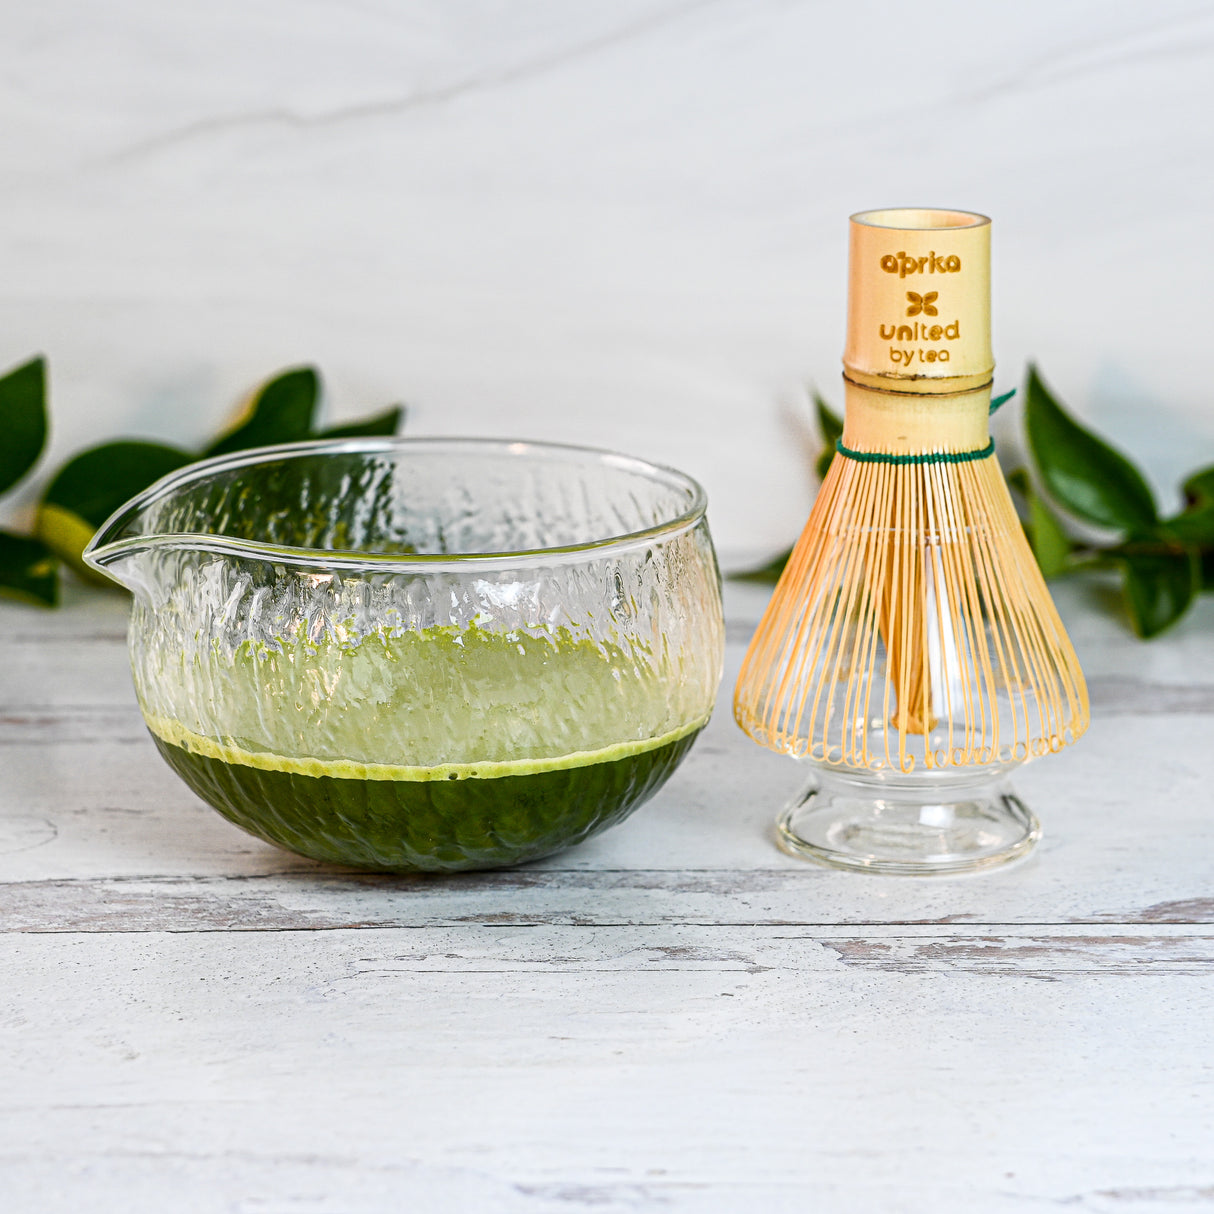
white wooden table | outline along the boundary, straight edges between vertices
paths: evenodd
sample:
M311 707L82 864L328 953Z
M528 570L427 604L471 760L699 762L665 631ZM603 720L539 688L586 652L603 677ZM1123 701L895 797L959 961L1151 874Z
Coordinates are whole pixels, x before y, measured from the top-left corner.
M251 840L196 800L158 758L140 723L126 669L124 599L81 589L60 613L0 605L0 1210L28 1212L188 1211L295 1214L379 1211L527 1212L734 1211L1214 1211L1214 601L1207 600L1175 636L1144 646L1092 606L1096 588L1062 587L1059 601L1092 682L1094 725L1079 747L1024 770L1017 787L1045 822L1045 842L1021 865L981 876L933 881L841 874L781 855L772 843L772 816L802 778L796 764L755 748L732 725L727 694L764 594L730 587L727 677L716 719L667 788L624 825L571 852L522 870L442 879L381 878L320 867Z

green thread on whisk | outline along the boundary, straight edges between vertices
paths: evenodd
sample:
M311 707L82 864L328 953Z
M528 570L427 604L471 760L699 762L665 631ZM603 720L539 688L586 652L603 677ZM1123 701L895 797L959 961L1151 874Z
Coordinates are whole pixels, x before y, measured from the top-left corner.
M860 452L845 447L841 439L836 441L836 451L845 457L863 463L884 463L896 465L914 465L944 463L963 463L984 459L992 455L995 449L993 438L984 449L958 452L936 452L921 454L908 454L902 455L879 452Z
M1014 388L1009 391L993 399L989 405L988 415L992 415L1004 404L1009 400L1016 395L1017 389Z

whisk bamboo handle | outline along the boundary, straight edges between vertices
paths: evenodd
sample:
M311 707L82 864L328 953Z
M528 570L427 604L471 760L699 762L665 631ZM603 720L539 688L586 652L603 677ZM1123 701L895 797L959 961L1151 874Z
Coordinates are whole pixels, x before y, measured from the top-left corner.
M863 212L851 217L847 344L843 360L847 377L860 385L923 394L967 392L991 383L994 365L990 336L990 220L984 216L960 211L899 209Z
M852 451L911 456L932 453L959 453L985 450L990 443L989 414L991 393L989 385L966 393L925 396L867 388L845 379L845 418L842 444Z

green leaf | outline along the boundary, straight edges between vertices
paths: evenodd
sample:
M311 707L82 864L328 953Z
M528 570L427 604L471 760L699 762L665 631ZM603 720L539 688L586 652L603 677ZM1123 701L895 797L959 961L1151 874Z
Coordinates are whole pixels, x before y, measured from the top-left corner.
M1027 499L1028 494L1032 491L1031 481L1027 470L1022 467L1017 467L1006 474L1006 480L1013 489Z
M162 444L131 440L101 444L77 455L61 468L46 489L42 501L71 511L83 520L97 528L120 506L163 476L192 462L195 457L182 449Z
M99 581L98 575L82 564L80 554L91 536L115 510L163 476L192 462L196 458L184 450L165 445L138 441L119 441L101 445L82 452L61 468L45 491L37 516L36 533L50 548L90 580Z
M207 457L261 446L302 440L311 436L319 395L319 375L313 367L301 367L284 372L268 382L257 392L235 426L203 452Z
M1210 466L1190 475L1183 484L1183 490L1189 503L1196 506L1214 505L1214 466Z
M818 393L814 392L813 397L818 422L825 444L816 463L816 471L820 478L824 478L836 453L836 443L843 435L843 422L831 409Z
M1185 543L1201 546L1214 546L1214 504L1201 509L1188 510L1164 521L1163 526L1166 531Z
M1203 593L1214 592L1214 548L1204 550L1201 555L1201 589Z
M780 577L792 553L790 548L763 565L752 569L729 574L731 580L751 582L766 584L774 584Z
M1072 545L1058 520L1041 497L1034 493L1029 500L1030 524L1032 531L1032 548L1044 577L1051 578L1066 572Z
M1130 551L1118 551L1117 558L1123 569L1123 586L1132 624L1136 633L1145 640L1156 636L1179 620L1189 608L1200 584L1200 566L1195 552L1159 553L1138 553Z
M397 433L405 412L404 406L394 406L382 412L354 422L325 429L315 435L319 438L331 438L391 436Z
M47 431L45 358L38 356L0 378L0 493L5 492L19 482L35 464L44 446Z
M1046 387L1034 367L1029 368L1025 412L1029 444L1042 481L1053 499L1067 510L1090 523L1132 534L1152 534L1159 524L1152 490L1132 463L1070 417Z
M1024 498L1028 513L1025 529L1031 548L1044 577L1052 578L1068 571L1070 554L1073 546L1057 518L1044 500L1036 491L1025 468L1018 468L1008 475L1008 481Z
M1214 546L1214 465L1195 473L1184 482L1183 488L1187 501L1185 510L1165 521L1164 526L1168 532L1185 542L1206 546Z
M37 539L0 530L0 595L53 607L58 601L58 565L53 553Z

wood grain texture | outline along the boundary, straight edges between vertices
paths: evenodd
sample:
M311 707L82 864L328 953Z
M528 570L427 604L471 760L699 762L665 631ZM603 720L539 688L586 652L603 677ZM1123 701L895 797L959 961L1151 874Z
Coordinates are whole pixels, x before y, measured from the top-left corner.
M1167 901L1049 919L1023 905L1016 916L991 917L997 906L975 907L972 893L967 900L970 910L940 913L907 897L857 914L860 899L831 897L828 884L793 870L565 870L536 868L526 871L474 874L457 878L395 877L337 872L321 868L308 872L227 877L103 878L17 882L0 885L0 933L153 932L296 930L320 931L370 927L420 927L469 925L607 927L669 924L772 927L802 927L959 924L974 929L1019 925L1049 928L1091 924L1214 926L1214 897Z
M843 875L780 855L771 841L774 810L798 785L797 767L746 742L729 719L727 689L764 594L733 587L726 691L710 729L663 793L626 824L571 852L522 869L445 878L375 876L316 865L252 841L195 800L158 760L137 716L126 665L121 600L89 595L59 614L18 611L1 647L0 730L0 1174L6 1212L175 1211L253 1214L357 1214L404 1209L552 1214L580 1211L729 1214L745 1210L971 1214L1055 1210L1154 1214L1214 1211L1214 839L1208 687L1214 686L1214 649L1196 627L1144 648L1064 589L1063 606L1103 709L1079 747L1023 771L1017 785L1046 821L1046 840L1027 862L982 876L935 881ZM1168 762L1143 767L1143 740Z
M12 1183L27 1183L31 1210L53 1175L111 1205L132 1192L162 1197L185 1185L199 1209L382 1210L398 1201L436 1210L705 1210L837 1208L845 1210L1105 1209L1114 1192L1166 1191L1167 1208L1196 1208L1208 1175L1208 1016L1209 934L1009 936L892 932L793 934L750 928L686 927L588 929L462 926L444 929L241 934L6 937L0 945L5 971L26 975L6 1001L0 1123ZM1143 964L1162 947L1167 964Z

